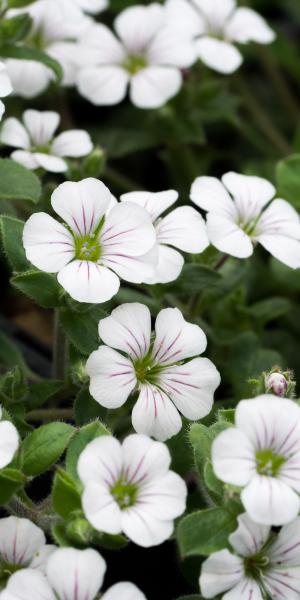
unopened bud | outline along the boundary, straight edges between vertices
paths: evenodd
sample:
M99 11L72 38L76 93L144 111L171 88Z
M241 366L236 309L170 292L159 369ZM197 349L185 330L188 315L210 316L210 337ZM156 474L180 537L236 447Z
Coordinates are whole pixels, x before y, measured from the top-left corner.
M66 529L67 535L72 542L75 543L85 545L90 543L93 535L93 530L91 526L86 519L82 517L78 517L69 522Z
M93 151L87 156L83 162L82 168L84 177L98 177L102 174L105 167L106 160L105 151L100 147L95 147Z
M274 372L266 379L266 385L267 391L271 390L275 393L273 394L280 396L280 397L284 397L286 393L288 386L288 382L284 375L282 373Z

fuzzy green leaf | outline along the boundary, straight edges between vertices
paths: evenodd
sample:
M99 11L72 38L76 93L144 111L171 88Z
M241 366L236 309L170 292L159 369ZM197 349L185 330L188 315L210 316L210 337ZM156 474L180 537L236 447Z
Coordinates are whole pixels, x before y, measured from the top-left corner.
M220 550L228 546L228 536L237 528L237 514L230 512L221 506L200 511L190 514L183 518L179 524L177 531L177 538L179 543L180 551L182 556L207 555Z
M21 292L32 299L39 305L45 308L54 308L61 305L61 299L63 292L54 275L40 271L32 270L11 277L11 284Z
M36 204L39 200L41 193L41 185L39 179L35 174L16 162L10 159L0 159L0 200L27 200ZM3 49L0 46L0 57Z
M67 519L70 515L73 512L81 509L81 499L79 491L74 481L67 472L59 468L55 475L52 490L52 502L55 510L62 518Z
M11 216L2 215L0 218L0 229L3 248L7 259L13 271L23 271L29 269L29 264L26 258L25 252L23 247L22 238L24 222Z
M70 442L74 434L75 430L72 426L64 423L54 422L40 427L28 435L24 441L21 448L23 471L26 475L36 476L48 470L58 461Z

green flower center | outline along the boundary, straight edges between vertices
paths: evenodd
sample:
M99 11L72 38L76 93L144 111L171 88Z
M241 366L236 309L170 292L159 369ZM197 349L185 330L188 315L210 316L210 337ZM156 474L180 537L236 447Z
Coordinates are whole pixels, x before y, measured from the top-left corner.
M129 55L126 59L123 64L123 67L132 75L134 75L147 66L147 61L145 57L137 55Z
M256 457L257 471L260 475L264 475L272 477L276 477L279 472L281 467L285 462L286 460L284 456L274 454L272 450L268 449L256 452Z
M138 494L138 487L134 484L129 483L123 479L118 480L111 489L111 493L114 498L121 509L125 509L133 506L136 502Z
M257 554L259 555L244 558L244 565L245 575L259 582L261 578L262 571L266 570L269 564L269 560L268 556L261 554Z
M158 382L159 375L163 369L163 367L159 365L154 364L153 359L150 352L148 355L139 359L134 362L134 365L136 377L139 383L146 383L157 384Z
M97 235L96 233L81 237L76 237L74 241L75 241L75 255L76 259L89 261L96 262L100 259L101 253L101 246Z

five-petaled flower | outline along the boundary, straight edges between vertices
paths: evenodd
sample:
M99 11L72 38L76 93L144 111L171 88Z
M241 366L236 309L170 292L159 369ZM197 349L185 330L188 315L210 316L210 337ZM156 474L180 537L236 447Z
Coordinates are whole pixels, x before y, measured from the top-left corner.
M44 532L36 525L27 519L12 516L0 519L0 564L3 570L7 573L12 573L18 569L29 567L32 569L38 569L44 572L48 558L56 549L56 545L47 544Z
M5 467L12 461L17 450L19 445L19 438L17 430L15 426L11 422L6 420L2 420L2 409L0 405L0 469Z
M14 117L6 119L3 124L0 135L0 142L19 149L11 153L11 158L29 169L34 170L41 167L50 172L66 172L69 166L63 157L83 157L90 153L93 149L93 145L89 134L83 130L72 130L64 132L54 138L54 134L58 127L60 122L60 116L57 112L47 111L42 112L34 110L26 110L23 115L23 123Z
M220 375L210 359L197 356L205 350L207 342L205 334L199 326L186 322L181 312L176 308L163 309L158 314L155 326L155 339L151 335L151 318L149 309L144 304L130 303L119 306L113 310L111 316L101 320L99 324L99 335L104 344L91 354L87 362L86 370L90 378L90 393L100 404L108 408L117 408L123 405L132 392L137 389L139 393L138 399L133 409L132 422L135 430L163 441L178 433L182 426L180 412L188 419L197 420L207 415L211 410L213 403L213 395L220 382ZM195 358L186 362L191 356Z
M106 563L99 553L92 549L78 550L71 548L59 548L48 559L45 575L35 569L23 569L11 576L5 589L0 595L0 600L95 600L103 581L106 568ZM104 600L146 600L145 596L132 584L128 582L123 582L113 586L100 597Z
M168 190L162 192L154 193L143 191L131 192L121 195L121 201L126 201L133 202L145 208L149 213L156 231L158 246L158 262L154 277L148 280L147 283L165 283L173 281L179 276L184 264L184 258L175 248L188 253L201 253L209 244L207 236L205 223L201 215L191 207L187 206L182 206L174 210L167 215L161 218L162 213L174 204L178 198L178 193L174 190Z
M195 46L198 57L209 67L221 73L228 74L237 70L243 61L242 55L233 43L245 44L252 41L262 44L268 44L274 41L275 33L258 13L247 7L236 7L236 0L167 0L166 5L170 24L180 28L183 32L189 32L195 40Z
M212 459L214 471L219 479L225 482L242 488L241 499L246 510L252 519L259 523L267 525L280 525L288 523L298 515L300 507L300 408L293 400L280 398L276 396L265 394L254 399L241 401L236 408L235 417L235 426L219 434L212 444Z
M166 10L164 6L154 3L148 6L137 5L126 9L118 15L115 21L115 28L118 38L105 26L101 24L92 25L82 37L81 67L77 82L81 95L97 105L112 105L121 102L125 97L129 85L131 102L141 108L155 108L161 106L178 93L182 83L181 69L191 66L195 60L196 55L190 35L179 33L177 28L169 28Z
M300 221L298 213L289 203L282 199L276 199L271 201L275 193L275 189L271 183L260 177L241 175L230 171L222 177L222 183L214 177L200 177L195 180L191 189L191 199L199 207L207 211L207 230L210 241L218 250L238 258L246 258L252 255L254 244L259 243L277 259L292 268L300 268Z
M80 455L77 467L78 473L84 487L82 505L86 517L95 529L111 534L125 533L127 537L142 547L148 547L160 544L169 538L173 531L175 518L179 516L185 511L187 490L185 483L180 476L169 470L171 458L168 448L163 443L154 441L145 435L134 434L126 437L122 444L115 438L107 435L96 439L89 443Z
M57 278L62 287L78 302L99 303L107 301L118 292L121 278L134 283L141 283L145 278L153 275L156 260L155 243L156 239L155 232L148 213L142 208L131 203L115 205L106 215L112 201L112 197L107 187L101 182L91 177L80 182L64 182L52 193L52 208L63 219L65 225L43 212L33 214L24 225L23 242L27 258L34 266L48 273L58 273Z
M281 528L278 535L272 534L270 527L253 522L245 512L238 517L238 529L228 537L235 554L226 549L214 553L203 563L200 579L201 594L205 598L213 598L227 592L222 596L223 600L264 600L267 595L274 600L297 600L300 596L300 517Z

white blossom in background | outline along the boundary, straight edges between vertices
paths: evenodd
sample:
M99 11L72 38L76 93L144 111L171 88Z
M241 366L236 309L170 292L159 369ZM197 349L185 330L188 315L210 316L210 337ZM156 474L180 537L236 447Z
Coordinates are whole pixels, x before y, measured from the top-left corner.
M219 479L225 482L242 488L241 497L242 502L247 512L254 521L267 525L280 525L288 523L298 515L300 506L300 407L293 401L268 394L264 394L254 399L241 401L238 405L235 414L235 426L219 434L214 441L212 447L212 462L215 473Z
M228 537L235 554L226 549L214 553L203 563L200 579L201 594L205 598L214 598L225 592L221 597L225 600L264 600L267 594L274 600L297 600L300 596L300 518L282 527L278 535L271 537L271 531L270 527L254 523L245 512L238 517L238 529Z
M120 278L133 283L140 283L153 274L157 258L155 249L156 235L148 213L142 208L132 203L119 204L106 213L112 200L110 192L102 182L92 178L88 178L79 182L64 182L53 192L51 200L53 210L61 217L65 225L43 212L33 214L24 225L23 242L27 258L38 269L50 273L57 273L58 283L78 302L99 303L107 301L118 292L120 285Z
M256 42L260 44L271 44L275 38L275 33L257 12L247 7L237 7L235 0L167 0L166 5L170 25L178 27L185 32L189 32L194 39L197 56L209 67L221 73L228 74L237 70L243 61L242 55L235 44L246 44L250 42Z
M36 525L27 519L11 516L9 517L0 519L0 563L4 563L8 570L19 568L29 567L33 569L38 569L44 572L46 563L50 555L56 550L56 546L46 543L46 539L43 531Z
M41 50L58 61L61 65L63 70L63 85L73 85L78 67L79 56L77 49L77 42L90 24L91 19L83 14L77 5L69 0L38 0L20 10L12 10L8 12L8 17L25 12L29 13L33 20L32 28L25 43L36 49ZM25 98L32 98L44 92L50 83L56 79L52 70L43 64L36 61L12 59L7 59L5 63L12 82L14 93Z
M191 199L199 207L207 211L207 232L210 241L218 250L238 258L246 258L252 255L254 246L259 243L277 259L293 269L300 268L300 218L295 209L286 201L282 199L272 199L275 194L275 187L265 179L258 177L241 175L230 171L222 177L222 182L213 177L198 177L194 182L191 189Z
M5 589L0 595L0 600L94 600L102 585L106 569L106 564L100 554L93 549L81 550L70 548L62 548L55 551L48 560L46 570L46 576L34 569L24 569L11 576ZM101 600L138 600L146 600L144 595L131 583L124 582L114 586L101 596Z
M11 81L7 72L7 69L5 64L4 63L0 61L0 98L2 98L6 97L10 94L11 94L13 90ZM1 99L0 101L0 120L1 120L5 111L5 106Z
M84 488L82 499L82 505L86 517L95 529L111 534L118 534L122 532L131 540L142 547L151 547L162 543L170 537L174 528L174 519L185 512L187 491L185 483L181 477L170 470L171 457L167 446L144 435L134 434L129 436L121 443L111 436L103 436L90 442L80 455L77 467L78 473Z
M174 210L161 218L162 214L175 203L178 198L178 193L174 189L156 193L140 191L127 193L121 196L121 201L126 201L133 202L145 208L149 213L156 231L158 246L158 263L156 269L155 276L146 283L167 283L175 280L179 276L184 264L184 258L174 247L182 251L195 254L202 252L209 244L207 236L205 223L201 215L191 207L187 206L182 206Z
M12 461L17 450L19 446L19 438L17 430L15 426L10 422L6 420L2 420L2 408L0 405L0 469L4 468Z
M76 5L83 11L90 14L96 14L104 10L108 7L109 3L108 0L68 0L71 2L75 2Z
M181 69L191 66L195 60L195 53L191 37L168 27L168 21L165 6L154 3L147 6L134 6L126 9L118 15L114 24L117 37L106 26L99 24L90 27L82 38L81 62L82 66L77 79L78 88L81 95L96 105L115 105L125 98L129 86L130 98L133 104L141 108L156 108L161 106L178 93L182 84Z
M151 338L151 317L149 309L141 303L128 303L115 308L109 317L101 320L99 324L99 335L104 344L91 354L87 362L86 371L90 378L90 393L100 405L113 409L120 408L134 391L138 391L138 398L132 413L132 423L136 431L163 441L177 434L182 427L181 412L187 419L197 420L207 415L212 410L214 393L220 382L220 375L211 360L197 356L205 351L207 343L206 336L199 326L186 322L181 312L176 308L161 309L156 319L155 330L155 339Z
M83 130L72 130L64 132L54 137L56 131L60 122L60 116L57 112L47 111L42 112L34 110L26 110L23 115L23 123L14 117L9 118L4 121L0 133L0 141L4 144L17 148L11 155L12 159L29 169L33 170L41 167L46 170L52 172L66 172L69 166L63 157L68 157L73 158L86 156L92 151L93 145L89 134Z

